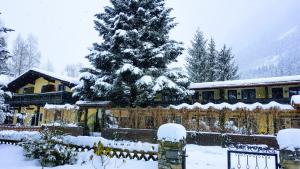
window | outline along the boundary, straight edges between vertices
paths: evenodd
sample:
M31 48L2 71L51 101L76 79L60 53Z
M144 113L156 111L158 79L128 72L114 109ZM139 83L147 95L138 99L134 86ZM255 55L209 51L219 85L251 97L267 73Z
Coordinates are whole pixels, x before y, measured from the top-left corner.
M289 97L293 96L294 95L300 95L300 87L292 87L290 88L289 89Z
M214 91L205 91L202 93L203 101L205 102L209 102L214 100Z
M55 86L50 84L48 85L46 85L42 86L41 93L50 92L54 92L55 90Z
M34 93L34 87L27 87L23 89L23 94L30 94Z
M255 99L256 97L256 90L254 89L243 89L241 90L242 98L243 99Z
M58 87L58 91L65 91L65 86L62 84L61 83Z
M272 98L279 99L283 98L283 89L281 88L272 88Z
M197 90L194 94L194 99L195 101L199 100L199 92Z
M237 98L237 91L235 90L228 90L228 100L236 100Z

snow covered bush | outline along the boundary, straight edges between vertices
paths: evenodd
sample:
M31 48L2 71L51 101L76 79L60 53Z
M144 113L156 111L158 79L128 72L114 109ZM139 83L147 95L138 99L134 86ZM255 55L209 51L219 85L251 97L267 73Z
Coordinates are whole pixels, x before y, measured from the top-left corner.
M74 164L76 160L77 156L77 153L73 152L71 148L64 145L59 144L59 143L62 139L62 132L58 130L50 130L46 129L42 131L41 132L41 139L32 139L28 138L23 144L24 154L27 158L32 158L39 159L42 166L55 166L67 164Z
M119 106L147 106L154 102L155 97L159 95L163 98L168 97L167 101L182 101L193 93L188 88L189 82L186 74L181 70L168 69L167 65L176 61L176 59L183 51L182 44L174 40L170 39L169 33L176 25L174 18L169 15L172 9L165 6L165 0L149 0L145 1L127 0L120 1L118 0L111 0L111 6L106 6L103 13L96 14L95 27L101 37L101 43L94 43L90 53L87 58L93 67L82 69L81 83L73 89L74 96L78 96L81 100L92 100L107 99L112 101Z

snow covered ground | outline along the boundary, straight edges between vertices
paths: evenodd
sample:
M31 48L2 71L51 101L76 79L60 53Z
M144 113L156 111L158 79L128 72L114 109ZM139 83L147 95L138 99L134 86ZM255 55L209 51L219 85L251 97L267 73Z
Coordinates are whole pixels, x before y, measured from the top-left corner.
M219 147L209 147L193 145L187 145L187 155L188 153L187 162L187 169L226 169L227 167L226 155L227 149ZM0 168L7 169L40 169L41 167L37 160L26 160L22 153L23 152L22 148L18 146L8 145L0 145ZM148 169L157 169L157 162L150 161L146 162L143 160L137 161L139 160L119 159L113 158L108 161L107 169L141 169L139 168ZM92 161L89 160L92 153L90 152L80 152L79 155L79 159L76 165L67 165L51 168L54 169L100 169L104 168L101 165L101 161L98 157L94 157Z

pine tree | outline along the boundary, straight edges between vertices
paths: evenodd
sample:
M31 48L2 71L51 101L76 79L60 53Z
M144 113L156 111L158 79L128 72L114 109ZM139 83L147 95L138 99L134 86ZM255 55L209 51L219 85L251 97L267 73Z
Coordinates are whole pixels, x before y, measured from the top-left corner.
M207 77L206 81L211 82L218 80L217 79L217 55L216 46L214 41L212 37L209 44L208 44L207 61L206 67L207 67L206 71L207 75L206 77Z
M218 54L217 63L218 61L218 70L217 68L218 76L218 80L220 81L233 80L238 78L237 72L238 70L238 66L236 65L235 64L233 60L234 58L233 54L232 56L231 48L227 48L226 45L224 45L221 50Z
M191 92L186 88L169 77L170 73L167 68L167 64L174 62L183 50L180 43L170 39L169 34L170 30L175 27L174 18L170 16L171 8L166 8L164 0L149 0L145 1L127 0L111 0L111 6L106 6L104 12L96 15L95 28L103 40L102 43L94 43L90 53L87 57L93 68L86 68L83 72L89 73L90 79L85 76L81 78L83 82L81 85L74 88L75 94L84 100L106 98L112 100L115 104L124 106L149 105L156 95L170 90L177 99L182 99Z
M7 66L7 61L10 56L8 51L7 48L6 40L4 34L10 31L14 31L11 29L6 28L0 23L0 76L4 74L8 74L9 72L9 70ZM3 91L3 87L6 85L1 83L3 82L0 82L0 124L4 122L6 114L6 107L4 104L5 99L4 101L5 96L7 93ZM1 15L1 11L0 13Z
M202 32L198 30L197 30L193 41L190 43L192 43L192 47L188 49L188 53L189 55L187 58L187 68L190 81L197 82L202 82L206 81L206 55L207 57L206 46L207 41L204 37Z

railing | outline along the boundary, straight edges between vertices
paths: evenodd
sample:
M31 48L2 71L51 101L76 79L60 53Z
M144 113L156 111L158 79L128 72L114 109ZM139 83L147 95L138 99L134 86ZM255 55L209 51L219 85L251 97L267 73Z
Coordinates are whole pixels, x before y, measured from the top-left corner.
M239 169L243 168L250 169L260 169L260 168L264 169L268 169L270 168L275 169L279 169L280 165L278 161L278 155L274 149L270 149L266 147L262 147L246 145L239 145L235 146L229 147L229 150L227 152L228 169Z
M141 160L150 161L150 160L155 161L159 160L158 159L158 153L153 151L154 152L137 151L135 150L131 151L127 149L115 148L100 146L92 146L94 147L86 146L80 146L72 144L65 144L60 142L57 144L60 144L69 147L75 151L79 152L88 151L92 150L96 155L103 155L107 156L111 158L113 157L118 158L125 158ZM0 144L19 145L20 145L21 141L17 140L12 140L0 139Z
M35 94L21 94L23 95L18 94L14 94L11 99L8 99L7 102L11 106L18 106L35 105L39 105L44 106L46 103L51 104L58 104L71 103L75 103L74 99L72 98L72 94L71 92L61 91L59 92L54 92Z

